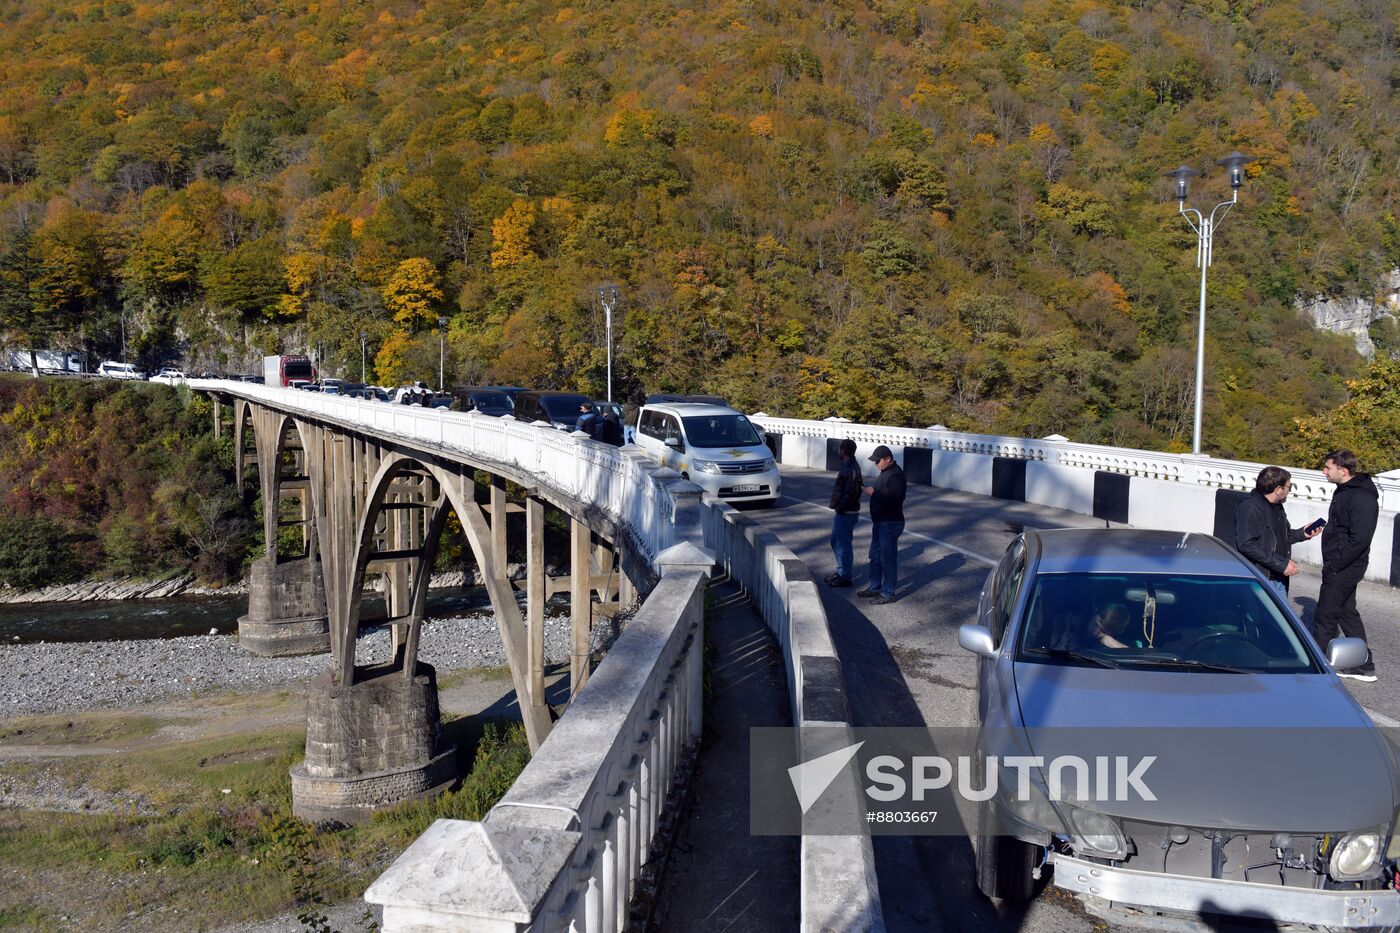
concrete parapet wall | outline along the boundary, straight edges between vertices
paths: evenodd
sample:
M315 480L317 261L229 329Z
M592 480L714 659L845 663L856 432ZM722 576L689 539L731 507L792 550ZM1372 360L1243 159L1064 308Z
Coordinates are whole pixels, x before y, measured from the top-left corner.
M783 651L791 706L799 743L806 727L822 726L829 736L831 726L850 726L850 716L842 669L817 587L807 566L773 534L760 530L756 524L728 505L709 499L704 520L705 543L729 575L744 588ZM870 836L828 837L803 835L801 843L801 929L813 933L885 930ZM846 792L853 806L859 806L858 777L852 769L846 779L839 779L827 794ZM803 749L798 749L798 760L809 760Z

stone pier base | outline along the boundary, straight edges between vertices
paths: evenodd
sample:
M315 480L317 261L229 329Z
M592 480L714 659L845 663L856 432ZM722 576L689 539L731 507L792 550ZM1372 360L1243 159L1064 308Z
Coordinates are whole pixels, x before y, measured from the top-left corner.
M239 642L247 651L260 656L287 656L324 653L330 650L330 639L323 584L319 561L306 558L274 563L263 557L252 565L249 584L249 613L239 619Z
M329 670L316 678L310 687L305 761L291 769L294 814L319 824L353 824L366 821L376 809L410 799L432 795L448 788L456 779L456 747L439 748L439 709L434 667L419 662L415 678L409 683L393 665L357 668L356 682L348 688L334 685Z

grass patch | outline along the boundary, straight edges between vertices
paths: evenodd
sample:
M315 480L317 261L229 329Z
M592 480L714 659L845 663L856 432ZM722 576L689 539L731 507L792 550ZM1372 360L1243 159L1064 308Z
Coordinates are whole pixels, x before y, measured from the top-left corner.
M0 810L0 847L15 883L0 894L0 928L52 929L211 928L237 921L256 922L290 911L299 912L307 929L325 929L323 907L356 898L418 834L438 818L480 819L508 789L530 758L523 727L464 717L443 728L472 768L457 790L428 800L411 801L378 814L367 825L320 833L292 815L288 769L304 755L303 729L273 729L144 750L6 767L6 781L42 775L94 789L143 797L159 811L153 816L119 812L76 814Z
M17 718L0 727L0 745L98 745L146 738L158 731L167 721L153 716L122 714L85 713L80 716L48 715Z

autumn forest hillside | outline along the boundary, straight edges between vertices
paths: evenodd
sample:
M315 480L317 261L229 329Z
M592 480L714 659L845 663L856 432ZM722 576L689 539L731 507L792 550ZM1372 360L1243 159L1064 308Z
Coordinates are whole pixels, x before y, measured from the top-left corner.
M363 335L373 382L437 377L440 320L445 320L450 382L500 382L604 391L598 284L620 285L623 322L615 362L620 393L705 389L775 414L852 418L1173 449L1189 443L1197 292L1195 242L1161 173L1182 163L1200 168L1235 148L1259 158L1218 237L1210 281L1207 448L1216 454L1272 460L1307 449L1365 367L1349 340L1315 331L1293 307L1299 296L1372 296L1381 275L1400 265L1399 16L1389 0L1068 0L613 2L341 0L13 0L0 8L0 317L12 345L66 342L155 364L246 372L263 352L320 352L324 371L358 377ZM1190 198L1208 207L1229 194L1216 168ZM1400 343L1382 327L1382 355Z

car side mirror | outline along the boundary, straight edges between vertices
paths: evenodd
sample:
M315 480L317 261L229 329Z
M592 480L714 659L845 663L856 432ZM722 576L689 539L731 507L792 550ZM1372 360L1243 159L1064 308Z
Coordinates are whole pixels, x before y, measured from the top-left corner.
M977 655L990 658L996 657L997 651L992 634L986 627L971 623L965 623L959 626L958 642L961 647Z
M666 437L663 442L667 447L679 450L682 445L678 437Z
M1359 667L1365 663L1369 654L1366 642L1362 639L1345 637L1331 640L1327 647L1327 656L1329 664L1336 670L1346 670Z

